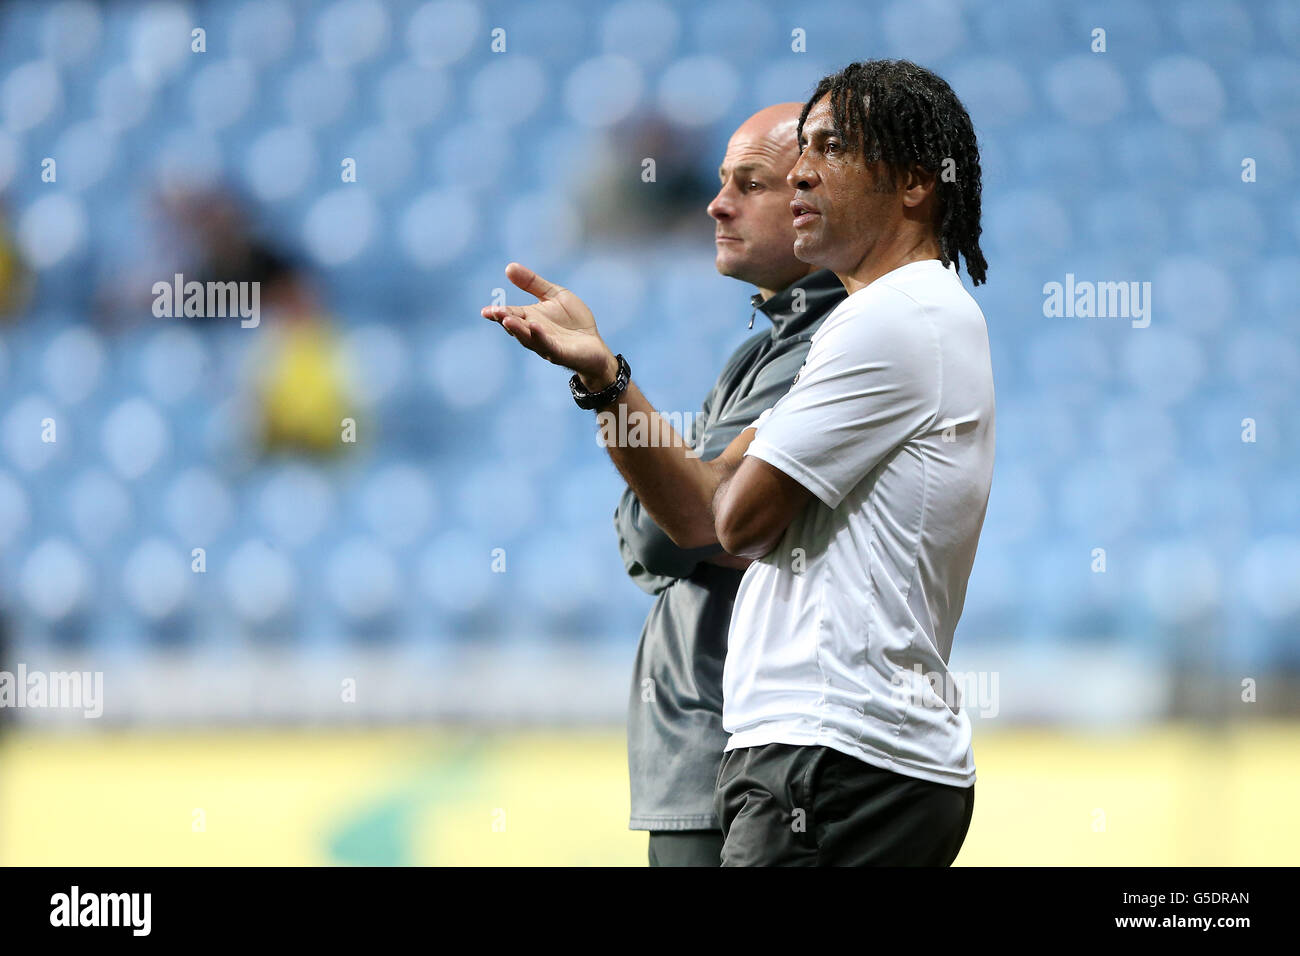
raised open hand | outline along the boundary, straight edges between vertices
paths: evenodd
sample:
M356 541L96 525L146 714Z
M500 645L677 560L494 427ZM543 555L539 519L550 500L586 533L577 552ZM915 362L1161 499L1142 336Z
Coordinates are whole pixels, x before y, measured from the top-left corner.
M481 311L482 316L498 323L522 345L549 361L577 372L585 382L601 387L613 380L618 366L614 355L601 338L591 311L574 293L543 278L516 261L506 267L506 275L514 285L537 298L539 302L526 306L486 306Z

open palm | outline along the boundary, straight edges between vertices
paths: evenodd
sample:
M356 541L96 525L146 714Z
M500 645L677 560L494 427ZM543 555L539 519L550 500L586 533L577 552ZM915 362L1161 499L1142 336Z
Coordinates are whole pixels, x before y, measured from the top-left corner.
M584 375L598 375L608 367L612 352L600 337L593 314L583 301L572 292L543 278L521 264L513 262L506 267L506 275L514 285L537 298L539 302L526 306L487 306L480 311L484 317L497 322L521 344L549 361Z

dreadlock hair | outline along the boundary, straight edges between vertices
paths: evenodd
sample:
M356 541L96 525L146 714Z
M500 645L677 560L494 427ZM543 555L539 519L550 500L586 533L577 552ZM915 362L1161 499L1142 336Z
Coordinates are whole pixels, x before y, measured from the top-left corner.
M854 63L822 79L801 111L797 132L802 141L804 123L812 107L827 94L834 122L849 144L858 143L867 162L884 162L892 189L893 175L915 165L931 173L955 168L955 180L936 175L937 219L936 227L943 265L965 258L967 271L976 286L984 282L988 265L979 246L981 203L981 171L977 139L968 113L949 85L934 73L907 60L870 60Z

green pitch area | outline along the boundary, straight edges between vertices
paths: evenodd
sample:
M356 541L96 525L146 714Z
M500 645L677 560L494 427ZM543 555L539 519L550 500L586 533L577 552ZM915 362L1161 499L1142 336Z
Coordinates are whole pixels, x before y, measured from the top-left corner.
M206 865L265 864L645 865L645 834L627 831L626 764L621 730L482 731L446 728L432 731L116 733L67 736L15 731L0 739L0 863L8 865ZM1040 729L975 733L978 779L973 825L957 865L1291 865L1300 855L1300 830L1292 812L1300 802L1300 725L1267 724L1213 732L1181 725L1103 735Z

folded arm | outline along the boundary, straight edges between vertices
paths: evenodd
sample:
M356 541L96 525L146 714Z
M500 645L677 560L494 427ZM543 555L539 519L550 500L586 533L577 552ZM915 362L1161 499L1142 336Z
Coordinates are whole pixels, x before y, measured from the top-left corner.
M720 483L715 493L716 530L721 543L727 552L743 559L752 560L762 557L773 550L791 522L812 498L811 493L801 484L763 460L747 456L734 471ZM746 433L752 438L754 431L750 428Z

